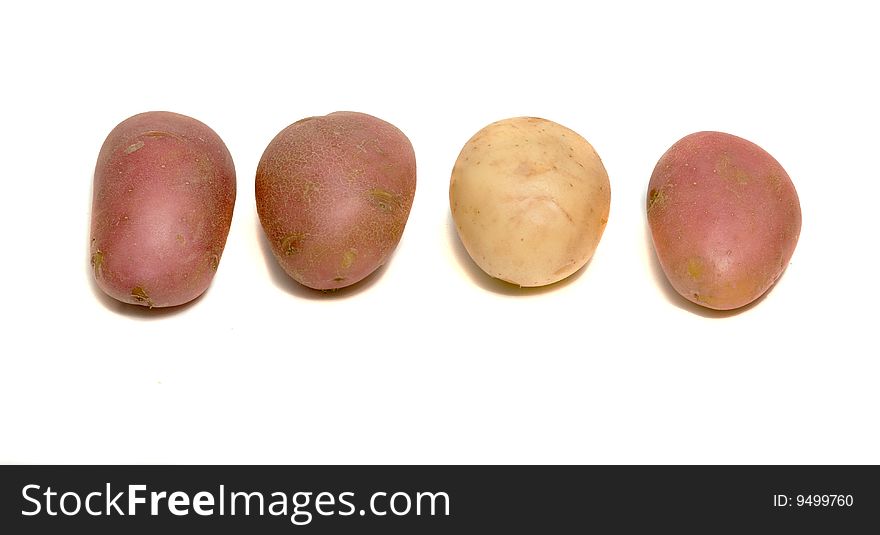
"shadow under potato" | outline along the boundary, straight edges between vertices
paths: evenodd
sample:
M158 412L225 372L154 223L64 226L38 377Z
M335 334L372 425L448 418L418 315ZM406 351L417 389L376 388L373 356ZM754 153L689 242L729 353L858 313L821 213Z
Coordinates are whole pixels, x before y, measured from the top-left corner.
M578 279L591 263L592 258L583 266L571 275L555 283L538 287L522 287L491 276L486 273L475 263L460 240L452 215L449 213L447 217L447 239L459 263L465 270L473 282L485 290L508 296L537 295L553 291L571 284Z
M271 277L276 286L295 296L308 299L322 300L346 298L361 293L375 284L384 272L388 263L392 261L395 251L391 252L385 262L369 275L360 281L348 286L334 290L316 290L301 284L291 277L281 266L275 257L258 217L256 219L255 229L260 246Z

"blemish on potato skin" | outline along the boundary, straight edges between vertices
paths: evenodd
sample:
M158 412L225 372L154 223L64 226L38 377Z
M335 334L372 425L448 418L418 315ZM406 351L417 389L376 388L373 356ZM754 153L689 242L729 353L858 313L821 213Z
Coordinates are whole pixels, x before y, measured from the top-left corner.
M299 252L302 250L302 241L304 237L303 233L295 232L284 237L281 243L281 251L287 256L289 256Z
M782 177L776 174L769 175L767 180L770 185L776 193L781 193L783 189L784 185L784 181L783 181Z
M514 170L514 174L530 177L546 173L552 170L556 170L556 166L550 166L537 164L536 162L525 161L521 161L519 165Z
M143 133L142 135L153 138L171 137L179 140L183 140L183 137L177 134L170 132L162 130L151 130Z
M689 258L687 265L686 270L691 279L698 280L702 275L704 270L704 266L702 261L698 258Z
M647 212L649 215L652 211L659 211L665 209L670 198L670 195L668 189L673 187L674 184L665 184L657 188L653 188L648 192L647 207Z
M649 192L647 207L647 211L650 212L655 205L663 200L663 193L661 189L651 189Z
M140 149L144 146L144 142L143 141L139 141L129 146L125 149L124 150L124 154L128 155Z
M211 256L211 267L212 271L217 271L219 264L219 257L216 253Z
M316 194L320 192L320 185L311 180L305 179L302 182L302 197L309 205L312 202L313 194ZM348 178L354 178L353 176Z
M727 153L723 153L720 157L713 171L716 174L722 178L729 181L734 182L739 185L746 185L749 181L749 175L738 166Z
M343 253L340 265L340 269L347 269L351 267L355 260L357 255L357 251L352 248Z
M373 205L377 207L382 211L388 213L395 211L401 208L401 202L399 196L386 190L379 188L374 188L369 191L369 196Z
M94 270L95 276L97 278L103 276L104 255L102 251L96 250L93 254L91 260L91 264Z
M147 293L142 286L135 286L131 291L131 297L135 300L137 304L141 304L150 307L148 308L153 308L153 302Z

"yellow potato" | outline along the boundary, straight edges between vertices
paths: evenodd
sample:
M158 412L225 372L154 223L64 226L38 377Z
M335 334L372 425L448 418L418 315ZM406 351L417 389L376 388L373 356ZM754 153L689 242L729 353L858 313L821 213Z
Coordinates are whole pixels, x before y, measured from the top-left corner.
M593 255L606 226L610 207L610 183L601 159L590 144L574 131L548 120L529 117L519 117L496 122L482 129L470 139L462 150L453 169L450 186L450 205L459 236L472 259L489 275L525 287L543 286L562 280L580 269Z

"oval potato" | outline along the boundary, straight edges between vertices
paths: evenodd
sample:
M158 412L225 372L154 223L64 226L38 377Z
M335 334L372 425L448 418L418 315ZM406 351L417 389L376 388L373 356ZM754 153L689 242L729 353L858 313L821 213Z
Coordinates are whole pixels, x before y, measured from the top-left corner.
M601 160L591 145L574 131L548 120L531 117L519 117L492 123L475 134L463 148L455 164L450 181L450 206L460 239L473 260L490 276L524 287L544 286L562 280L580 269L593 256L607 223L610 207L610 182Z
M393 125L370 115L353 112L336 112L325 116L302 119L282 130L265 149L256 172L255 193L259 218L275 257L286 272L299 283L317 290L332 290L355 284L372 273L385 262L400 240L413 203L416 185L416 164L414 151L408 138Z
M733 135L717 132L699 132L685 137L674 144L658 161L649 183L647 199L647 217L658 259L666 276L677 292L690 301L712 309L729 310L747 305L765 293L783 273L794 251L801 229L801 210L797 193L789 176L773 157L755 144Z
M231 156L224 143L213 130L193 118L169 112L147 112L126 119L111 131L100 150L94 176L91 222L91 265L97 285L111 297L123 302L150 307L176 306L193 300L206 290L218 267L230 228L236 194L235 170Z

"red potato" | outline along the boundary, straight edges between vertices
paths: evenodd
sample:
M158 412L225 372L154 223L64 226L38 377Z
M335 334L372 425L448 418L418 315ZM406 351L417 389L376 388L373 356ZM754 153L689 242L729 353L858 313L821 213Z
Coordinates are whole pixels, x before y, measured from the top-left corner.
M236 194L236 179L232 158L224 143L212 129L195 119L170 112L147 112L132 117L122 122L109 134L100 151L95 169L91 226L91 263L98 286L107 294L120 301L152 308L181 305L196 298L207 289L218 267L230 228Z
M385 262L400 240L412 206L416 184L416 161L411 143L399 129L380 119L362 113L336 112L325 116L303 119L282 130L269 144L261 159L256 173L255 190L258 215L275 257L286 272L299 283L317 290L337 289L356 283L369 275Z
M677 292L691 301L711 309L728 310L747 305L765 293L783 273L794 251L801 229L801 211L797 192L787 173L772 156L756 145L742 138L720 132L700 132L685 137L673 145L658 161L649 183L647 203L647 216L656 252L664 273Z

